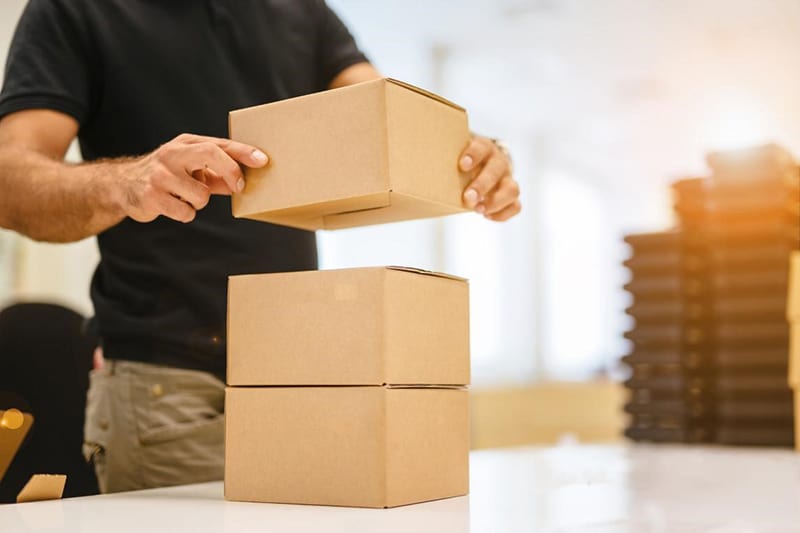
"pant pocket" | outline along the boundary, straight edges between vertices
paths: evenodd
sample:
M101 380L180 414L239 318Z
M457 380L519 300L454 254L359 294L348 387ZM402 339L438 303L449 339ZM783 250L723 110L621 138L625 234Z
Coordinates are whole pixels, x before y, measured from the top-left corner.
M165 486L222 479L224 448L224 384L200 372L166 369L159 373L133 376L132 387L136 430L143 459L142 472L147 486Z

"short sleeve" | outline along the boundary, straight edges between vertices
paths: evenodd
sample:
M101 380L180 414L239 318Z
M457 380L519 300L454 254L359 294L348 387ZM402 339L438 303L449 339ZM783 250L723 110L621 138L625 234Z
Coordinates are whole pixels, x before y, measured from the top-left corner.
M318 40L318 48L317 52L319 73L322 84L326 88L334 78L346 68L355 64L368 61L364 53L360 50L348 29L337 15L327 4L324 0L317 0L315 8L319 10L317 22Z
M87 32L81 30L80 19L76 10L76 2L62 2L58 0L31 0L25 8L17 26L9 51L0 99L0 117L21 110L40 108L56 110L74 117L80 124L84 124L90 111L91 91L91 64Z

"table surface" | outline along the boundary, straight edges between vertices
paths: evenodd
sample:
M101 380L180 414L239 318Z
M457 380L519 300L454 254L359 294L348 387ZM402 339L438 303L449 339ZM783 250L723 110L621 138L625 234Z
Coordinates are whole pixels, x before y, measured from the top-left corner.
M205 532L363 532L402 533L499 532L656 532L771 533L800 531L800 455L788 450L632 445L591 446L571 444L559 446L478 451L471 454L471 495L387 510L224 502L221 482L64 500L0 506L0 533L27 531L138 532L180 531Z

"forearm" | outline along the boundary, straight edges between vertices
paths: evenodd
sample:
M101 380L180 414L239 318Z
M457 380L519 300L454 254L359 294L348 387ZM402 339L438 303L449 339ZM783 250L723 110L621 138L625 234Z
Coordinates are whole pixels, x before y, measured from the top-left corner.
M120 222L124 216L114 184L118 182L127 160L112 160L94 163L69 164L49 158L32 150L16 147L2 147L0 153L0 226L18 232L36 240L56 242L71 242L95 235Z

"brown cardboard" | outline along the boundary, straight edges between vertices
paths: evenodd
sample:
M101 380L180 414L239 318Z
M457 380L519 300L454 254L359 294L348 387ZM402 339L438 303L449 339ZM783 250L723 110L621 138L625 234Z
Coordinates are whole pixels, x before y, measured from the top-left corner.
M798 171L797 163L789 152L776 144L767 144L750 148L729 150L709 153L706 157L707 164L712 170L714 179L731 182L784 180L788 182L796 182Z
M795 251L791 253L790 262L790 267L789 284L787 306L787 317L790 322L800 322L800 251Z
M436 95L396 80L382 79L268 104L232 111L229 116L230 138L261 148L270 156L270 163L264 169L246 169L246 188L232 197L233 215L310 230L343 228L446 215L466 211L462 204L462 193L470 178L458 170L458 158L470 139L466 113L464 109Z
M470 380L469 359L469 298L467 280L442 274L398 267L380 267L337 270L234 276L229 278L228 303L228 384L236 386L297 385L468 384Z
M795 417L794 415L795 441L795 449L800 451L800 392L796 388L794 391L794 409Z
M35 474L29 480L17 496L17 503L21 503L39 501L59 499L62 497L64 488L66 481L66 475L57 474L53 475L49 474Z
M800 388L800 252L796 251L791 253L790 263L789 286L787 304L787 318L790 323L789 360L789 385L795 388ZM800 411L797 416L800 417Z
M789 346L789 385L795 388L800 388L800 321L794 322L790 325Z
M21 446L34 421L33 416L29 413L24 413L14 408L6 410L0 410L0 480L1 482L13 459Z
M468 457L469 439L468 394L465 389L419 388L366 387L292 387L226 388L225 496L228 500L368 507L389 507L467 494L468 490Z

